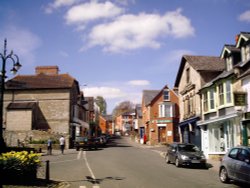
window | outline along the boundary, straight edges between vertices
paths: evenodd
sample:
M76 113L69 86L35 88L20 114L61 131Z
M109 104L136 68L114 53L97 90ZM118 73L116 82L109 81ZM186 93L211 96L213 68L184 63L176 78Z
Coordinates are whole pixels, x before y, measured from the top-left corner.
M244 62L250 60L250 45L246 45L248 46L244 46L241 48L242 60Z
M231 82L229 79L226 83L226 101L227 103L231 103Z
M174 106L173 104L169 104L163 103L164 104L160 104L159 107L159 117L173 117L174 115Z
M228 71L232 70L233 66L233 58L234 57L230 56L226 58L226 62L227 66L226 69L227 67L227 71Z
M215 88L211 88L209 93L210 95L209 94L210 99L209 97L210 102L209 100L210 107L210 111L211 110L215 109L215 103L214 98Z
M204 97L203 102L204 112L207 112L208 110L208 96L207 91L206 91L203 96Z
M190 81L190 69L188 67L186 70L186 79L187 85Z
M219 105L224 105L224 92L223 83L219 84Z
M169 101L170 99L170 94L168 89L167 89L163 91L163 95L164 101Z
M239 149L237 148L233 149L232 149L229 154L229 157L235 159L236 159L237 155L239 151Z

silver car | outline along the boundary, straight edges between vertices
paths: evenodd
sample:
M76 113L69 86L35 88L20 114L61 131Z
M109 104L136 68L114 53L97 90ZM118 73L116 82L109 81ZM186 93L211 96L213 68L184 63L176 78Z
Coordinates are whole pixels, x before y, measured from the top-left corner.
M236 181L250 184L250 147L242 146L238 146L240 147L235 147L233 148L222 158L220 167L219 172L219 177L222 183L229 183L231 179L232 180Z

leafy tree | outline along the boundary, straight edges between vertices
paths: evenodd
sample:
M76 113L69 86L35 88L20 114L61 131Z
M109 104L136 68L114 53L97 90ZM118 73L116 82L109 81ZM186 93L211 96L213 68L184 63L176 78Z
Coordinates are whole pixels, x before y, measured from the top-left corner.
M97 106L98 106L100 110L100 114L106 115L107 111L107 104L105 100L102 96L98 96L95 98L95 102Z

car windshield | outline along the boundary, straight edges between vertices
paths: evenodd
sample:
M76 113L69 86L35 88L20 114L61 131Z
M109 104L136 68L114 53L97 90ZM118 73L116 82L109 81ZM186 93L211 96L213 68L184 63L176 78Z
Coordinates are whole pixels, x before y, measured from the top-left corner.
M199 151L199 148L197 146L193 145L186 145L182 144L184 145L178 145L179 151L194 152Z

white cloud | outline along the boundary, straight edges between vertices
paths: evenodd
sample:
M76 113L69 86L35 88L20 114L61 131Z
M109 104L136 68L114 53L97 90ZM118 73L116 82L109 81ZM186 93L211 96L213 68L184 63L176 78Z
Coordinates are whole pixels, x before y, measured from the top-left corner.
M26 29L14 26L9 26L0 31L0 36L6 37L7 39L7 49L8 51L13 50L15 54L17 54L19 58L21 65L24 61L26 65L29 64L33 64L35 61L35 51L41 44L41 39L30 31ZM3 41L3 37L2 40L0 41Z
M92 2L76 5L70 8L66 14L65 18L67 23L70 24L85 24L86 22L93 21L99 19L111 18L115 16L119 15L125 11L111 2L107 1L103 3L99 3L95 1L90 1Z
M91 31L88 37L88 47L102 46L104 51L115 52L121 52L141 48L147 47L152 48L158 48L161 46L160 37L172 36L175 38L182 38L192 36L194 35L194 30L189 19L181 14L181 9L177 9L176 11L168 12L162 16L158 14L151 14L141 13L137 15L129 14L120 16L111 23L104 24L100 24L94 27Z
M83 89L85 97L86 96L94 96L92 97L101 96L105 98L105 99L109 99L120 98L125 97L123 96L127 95L118 88L110 87L87 87Z
M250 24L250 10L246 11L239 16L239 20L242 21L249 22Z
M61 7L68 6L70 6L79 1L77 0L54 0L54 2L49 4L48 5L45 9L45 12L49 14L53 12L53 10L57 9Z
M150 82L147 80L132 80L128 82L128 85L135 86L145 86L150 85Z

